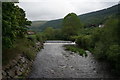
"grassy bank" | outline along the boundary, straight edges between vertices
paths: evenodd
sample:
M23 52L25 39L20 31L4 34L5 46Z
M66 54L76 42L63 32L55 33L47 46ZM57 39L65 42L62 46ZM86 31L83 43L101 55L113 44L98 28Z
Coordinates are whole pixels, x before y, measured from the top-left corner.
M35 42L30 40L26 38L22 38L24 39L16 39L13 45L14 46L10 48L3 51L3 56L2 61L3 65L7 65L9 62L10 61L14 59L14 58L20 54L24 55L25 56L30 60L33 60L34 59L37 52L39 48L36 48L36 46Z
M82 49L75 45L65 45L64 48L65 46L65 50L71 51L77 53L82 56L85 56L86 58L87 55L84 49Z

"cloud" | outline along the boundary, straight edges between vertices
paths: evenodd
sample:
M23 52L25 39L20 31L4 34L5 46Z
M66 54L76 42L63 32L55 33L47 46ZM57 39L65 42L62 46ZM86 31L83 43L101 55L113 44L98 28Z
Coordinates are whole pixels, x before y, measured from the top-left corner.
M89 12L98 10L106 8L116 4L119 1L117 0L110 0L110 2L106 2L103 0L92 0L91 2L88 0L20 0L20 3L17 4L26 11L26 15L28 19L33 21L34 20L50 20L62 18L69 13L73 12L78 14L78 15Z

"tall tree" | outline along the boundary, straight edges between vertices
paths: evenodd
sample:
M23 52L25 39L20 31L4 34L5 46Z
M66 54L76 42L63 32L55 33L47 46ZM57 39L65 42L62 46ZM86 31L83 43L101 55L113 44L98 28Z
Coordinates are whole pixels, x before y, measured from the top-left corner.
M68 15L64 17L62 31L63 35L68 39L70 36L78 35L77 34L81 27L81 25L79 17L74 13L69 13Z
M22 10L24 9L22 9L17 6L14 6L16 5L12 2L3 2L2 5L2 38L3 48L8 48L12 46L14 40L18 37L23 37L26 31L26 26L31 24L31 22L26 19L25 16L25 11Z

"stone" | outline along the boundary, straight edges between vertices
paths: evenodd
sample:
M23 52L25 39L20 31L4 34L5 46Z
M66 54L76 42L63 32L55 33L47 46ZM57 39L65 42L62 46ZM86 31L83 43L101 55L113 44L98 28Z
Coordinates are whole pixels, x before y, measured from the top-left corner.
M18 76L22 74L23 73L19 70L17 70L16 73Z
M2 75L4 78L7 74L3 69L2 71Z
M16 70L19 71L21 69L20 66L15 66Z
M95 68L92 69L95 70Z
M24 68L28 67L27 66L27 64L25 64L21 67Z
M65 57L70 57L67 55L65 55Z
M74 54L74 52L69 53L72 54Z
M94 71L94 73L97 73L97 71Z
M15 64L17 64L17 61L15 60L11 61Z
M5 72L7 73L7 76L9 76L9 71Z
M14 70L10 70L9 72L9 76L14 77L15 75L15 71Z
M5 70L9 70L10 66L10 64L9 64L3 69Z
M25 62L25 58L24 57L20 60L24 63Z
M70 66L71 70L73 67L74 66Z
M11 61L10 63L10 67L8 68L12 69L12 67L16 66L14 65L16 64Z

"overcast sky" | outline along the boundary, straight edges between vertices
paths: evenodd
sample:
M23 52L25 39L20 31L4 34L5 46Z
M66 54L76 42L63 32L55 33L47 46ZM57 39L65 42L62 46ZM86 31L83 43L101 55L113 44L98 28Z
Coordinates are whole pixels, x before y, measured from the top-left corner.
M119 0L105 0L107 1L103 0L18 0L21 2L17 4L26 11L26 15L28 19L32 21L39 20L52 20L62 18L69 13L73 12L77 14L78 15L90 12L99 10L110 7L114 5L118 4Z

